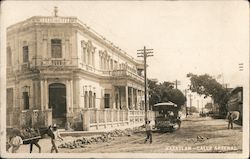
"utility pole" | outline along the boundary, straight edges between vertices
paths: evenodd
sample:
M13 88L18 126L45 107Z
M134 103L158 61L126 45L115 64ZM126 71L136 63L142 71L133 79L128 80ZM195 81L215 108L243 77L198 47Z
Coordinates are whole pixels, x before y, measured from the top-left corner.
M192 105L192 94L189 94L190 104L190 108Z
M199 99L197 99L197 102L198 112L200 112L199 101Z
M175 85L177 90L177 86L180 85L180 81L176 80L175 81Z
M153 49L146 49L145 45L144 48L140 50L136 50L138 51L137 53L137 57L143 57L144 59L144 87L145 87L144 94L145 100L144 98L145 102L144 102L145 104L145 123L148 119L148 115L147 117L148 109L147 94L147 57L152 56L153 56Z
M186 114L186 118L188 116L187 103L187 90L185 88L185 97L186 99L185 104Z

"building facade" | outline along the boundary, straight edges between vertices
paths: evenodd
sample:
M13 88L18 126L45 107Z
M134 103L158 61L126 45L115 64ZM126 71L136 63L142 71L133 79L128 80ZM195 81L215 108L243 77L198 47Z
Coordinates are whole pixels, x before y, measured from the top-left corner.
M53 16L35 16L11 26L7 28L7 116L7 127L12 127L50 125L55 123L61 127L70 124L72 128L86 130L106 128L114 126L131 125L144 123L144 79L142 75L143 67L143 63L134 59L125 52L97 33L84 24L75 17L61 17L56 14Z

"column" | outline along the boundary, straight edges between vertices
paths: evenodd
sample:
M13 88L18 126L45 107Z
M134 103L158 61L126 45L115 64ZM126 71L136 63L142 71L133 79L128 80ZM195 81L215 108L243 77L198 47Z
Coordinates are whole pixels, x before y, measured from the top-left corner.
M80 91L81 93L80 88L81 90L79 82L79 78L76 78L75 82L75 86L73 87L75 102L75 104L78 109L80 109Z
M89 65L93 66L92 65L92 48L89 52Z
M92 66L95 67L95 49L92 53Z
M70 102L71 108L71 112L73 112L73 80L70 80Z
M107 70L111 69L110 68L110 56L108 56L107 61Z
M37 98L36 94L37 96L36 92L37 88L36 90L36 82L35 81L37 80L32 80L32 85L30 91L31 91L29 95L30 100L31 104L30 102L30 108L32 109L36 109L37 99ZM33 97L31 99L31 93Z
M136 102L135 109L138 110L138 89L136 89Z
M133 111L134 109L134 98L133 91L134 93L133 88L133 87L131 87L131 107Z
M41 92L40 91L41 100L41 109L43 112L44 108L44 82L42 79L40 82Z
M61 49L63 50L62 53L62 57L66 58L71 60L72 58L73 57L69 57L73 55L69 54L70 50L69 52L69 44L70 46L69 41L67 38L65 41L65 49ZM62 45L63 47L63 44Z
M83 114L83 129L84 131L88 131L90 128L90 118L89 111L84 111Z
M128 86L125 86L125 98L126 108L128 111Z
M106 70L106 59L104 55L103 62L103 70Z
M89 91L87 90L89 90L85 84L85 88L84 99L84 108L87 108L85 109L89 108Z
M47 48L48 50L47 44L47 42L48 44L47 39L43 39L42 46L43 44L42 48L43 46L42 51L43 53L41 55L43 59L45 55L45 57L50 57L48 56L48 52Z
M45 109L47 110L49 108L48 105L48 85L47 80L46 78L44 86L44 90L45 96L44 94L45 100Z
M67 106L67 113L70 112L70 83L67 79L66 82L66 98L67 102L66 100Z
M103 56L99 55L99 64L100 70L102 67L102 57Z

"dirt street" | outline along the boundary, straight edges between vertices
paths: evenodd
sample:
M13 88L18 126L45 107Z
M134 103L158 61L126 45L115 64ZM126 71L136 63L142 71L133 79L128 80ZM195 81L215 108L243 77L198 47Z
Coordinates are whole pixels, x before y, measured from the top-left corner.
M155 131L153 134L153 144L144 144L145 133L137 133L130 136L117 137L109 142L106 142L95 144L86 145L86 148L70 149L64 148L60 148L59 151L63 153L84 153L86 152L91 153L97 152L114 153L135 152L139 153L143 152L150 153L165 153L176 152L180 153L185 152L191 153L196 152L242 152L242 127L234 124L235 128L232 130L227 128L227 122L221 119L201 118L192 118L191 117L182 121L181 129L172 133L162 133ZM42 152L50 152L51 145L49 139L43 139L39 142L42 146ZM19 152L29 152L29 146L24 145L20 148ZM77 138L69 137L65 137L64 142L75 140ZM34 152L38 152L37 148L34 146Z

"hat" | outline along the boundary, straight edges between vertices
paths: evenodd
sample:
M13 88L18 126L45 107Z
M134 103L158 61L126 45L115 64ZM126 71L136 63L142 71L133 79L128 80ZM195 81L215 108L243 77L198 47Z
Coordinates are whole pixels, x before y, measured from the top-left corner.
M53 128L56 128L58 126L55 124L54 123Z

